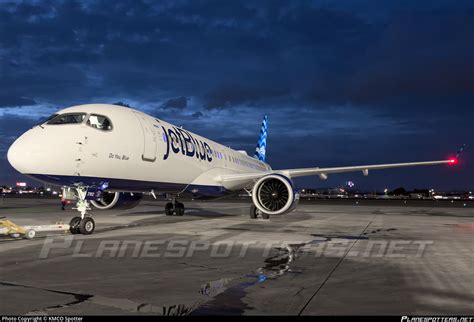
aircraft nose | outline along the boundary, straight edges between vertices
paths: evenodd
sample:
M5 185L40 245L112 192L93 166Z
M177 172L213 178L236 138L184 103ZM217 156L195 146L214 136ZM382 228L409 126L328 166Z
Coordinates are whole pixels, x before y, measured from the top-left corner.
M68 134L69 129L65 130L61 128L50 128L34 127L23 134L11 145L7 153L7 158L12 167L21 173L33 177L48 175L71 175L78 172L77 160L79 156L80 151L77 146Z
M10 147L7 153L7 158L12 167L16 169L19 172L24 174L26 173L30 173L32 169L32 165L34 164L34 159L32 153L32 148L30 143L29 145L28 135L24 134L14 141L14 142Z
M23 153L21 138L15 140L13 144L10 147L7 153L7 158L11 166L21 173L24 173L25 168L24 159L25 161L24 151Z

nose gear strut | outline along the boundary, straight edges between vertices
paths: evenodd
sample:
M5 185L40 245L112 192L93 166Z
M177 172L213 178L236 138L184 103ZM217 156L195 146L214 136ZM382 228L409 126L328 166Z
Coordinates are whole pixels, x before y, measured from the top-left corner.
M80 213L80 216L76 216L71 219L70 224L70 230L71 234L79 234L88 235L93 233L95 229L95 222L91 216L87 211L91 210L87 196L89 188L90 187L79 185L71 187L63 187L63 197L68 195L77 200L75 209Z

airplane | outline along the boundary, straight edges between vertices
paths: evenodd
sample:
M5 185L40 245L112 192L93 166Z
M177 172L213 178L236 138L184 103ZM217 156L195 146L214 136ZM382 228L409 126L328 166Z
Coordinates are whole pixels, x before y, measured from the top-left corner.
M19 172L42 182L63 187L63 194L76 201L76 208L81 215L71 218L70 229L72 234L92 234L96 225L89 210L91 205L100 210L116 208L124 209L136 206L145 194L166 196L169 201L165 206L165 215L184 216L185 208L178 198L189 196L195 199L210 199L239 193L245 190L251 195L250 217L268 219L274 215L282 215L290 212L298 205L299 195L291 179L304 176L317 176L324 181L330 174L360 171L366 176L373 170L403 167L454 164L458 162L457 156L446 160L434 161L321 168L317 167L275 170L265 161L268 130L268 117L264 116L254 157L244 151L232 149L182 128L128 107L106 104L85 104L62 109L20 136L10 147L7 154L8 162Z

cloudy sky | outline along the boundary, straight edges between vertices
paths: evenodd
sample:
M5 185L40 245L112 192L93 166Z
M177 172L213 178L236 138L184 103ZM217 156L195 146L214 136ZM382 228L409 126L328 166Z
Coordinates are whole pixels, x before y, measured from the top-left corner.
M267 157L273 168L332 166L441 159L450 156L465 142L469 145L459 167L436 167L379 171L366 178L359 174L333 175L326 183L310 177L297 182L301 186L339 186L352 179L358 188L365 189L432 187L436 189L473 189L474 182L474 2L470 0L446 1L381 0L257 1L138 0L120 1L20 1L0 0L0 183L11 183L23 178L8 165L5 152L14 139L38 120L60 108L83 103L113 103L119 101L232 147L253 153L262 116L268 114L270 127Z

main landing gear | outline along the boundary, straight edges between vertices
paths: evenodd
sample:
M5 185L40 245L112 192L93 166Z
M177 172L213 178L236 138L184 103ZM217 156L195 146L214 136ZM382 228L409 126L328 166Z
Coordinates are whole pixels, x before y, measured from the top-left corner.
M86 199L87 191L87 187L78 186L73 188L75 191L77 199L76 208L72 208L78 210L81 215L73 217L70 222L70 230L71 234L79 234L88 235L93 233L95 229L95 222L88 212L86 211L90 210L89 203ZM64 196L65 191L63 191Z
M172 197L172 201L167 203L165 206L165 215L168 216L172 216L174 215L179 216L183 216L185 212L185 208L183 203L178 202L176 199L176 197Z
M261 219L269 219L270 217L270 215L259 210L256 206L252 204L252 205L250 208L250 218L252 219L256 219L259 215L263 218Z

